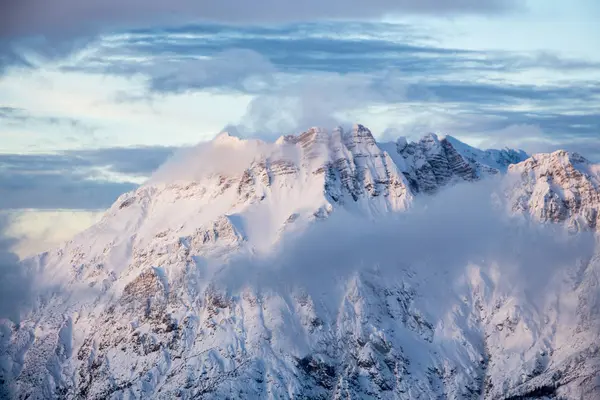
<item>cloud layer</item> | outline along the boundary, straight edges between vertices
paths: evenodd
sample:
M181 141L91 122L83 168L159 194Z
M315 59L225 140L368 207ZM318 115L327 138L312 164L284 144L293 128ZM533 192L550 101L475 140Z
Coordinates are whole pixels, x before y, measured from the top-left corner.
M479 266L484 274L492 274L495 267L502 278L502 284L515 293L526 292L534 299L543 301L545 295L550 289L551 281L557 274L576 267L577 261L589 259L595 252L594 236L586 234L569 237L561 225L540 225L507 216L502 198L501 183L495 180L457 185L430 197L421 197L412 209L404 213L370 221L354 217L339 210L324 222L314 224L304 232L288 234L275 252L251 257L241 256L224 267L220 264L215 265L215 280L222 287L234 293L241 288L249 286L288 293L298 287L313 291L312 295L319 297L324 293L333 294L335 285L358 273L376 273L387 279L399 281L418 273L431 296L448 291L457 280L463 279L469 265Z
M43 0L25 0L5 4L0 19L0 37L9 38L18 36L43 35L58 37L87 34L109 29L119 29L169 23L181 23L196 21L249 24L276 23L322 19L376 19L385 16L411 13L437 15L443 16L461 14L493 14L507 11L519 4L512 0L423 0L419 1L405 0L326 0L288 1L260 0L250 2L241 0L225 0L216 2L205 0L179 0L174 2L133 0L125 2L114 0L94 0L83 2L75 0L54 0L50 8Z
M600 87L593 77L600 75L600 63L593 60L571 58L545 51L529 53L456 49L437 45L435 35L409 24L391 24L326 22L269 27L206 25L191 25L174 28L136 30L100 41L95 50L64 66L64 70L133 77L146 81L147 98L157 102L165 96L203 92L253 96L242 119L227 121L244 134L270 138L303 130L311 126L359 122L369 125L377 132L392 128L406 136L419 136L428 131L448 133L464 138L492 135L487 143L525 147L534 152L561 147L588 148L587 156L596 160L600 155L595 149L594 141L600 126ZM528 127L520 130L522 135L532 131L541 132L535 139L510 137L510 141L501 141L506 131L516 132L516 127ZM389 123L372 124L373 113L385 113Z
M120 194L136 188L140 179L148 176L172 154L175 148L161 147L138 147L136 148L112 148L72 151L55 154L36 155L0 154L0 186L4 194L0 198L0 209L101 209L109 207Z
M19 263L19 258L12 251L15 240L7 237L5 233L10 223L9 218L6 214L0 213L0 315L0 319L7 318L18 323L20 311L29 304L32 289L30 280L25 271Z

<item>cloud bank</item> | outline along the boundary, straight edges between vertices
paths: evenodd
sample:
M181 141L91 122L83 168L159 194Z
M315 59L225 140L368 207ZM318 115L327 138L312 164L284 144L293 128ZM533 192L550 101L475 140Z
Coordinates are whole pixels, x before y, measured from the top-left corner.
M20 319L20 313L24 308L28 306L32 295L32 283L31 279L20 264L18 256L12 252L12 246L15 244L16 240L6 237L5 233L10 223L9 218L6 214L0 213L0 319L6 318L18 323Z
M240 174L250 166L254 161L258 161L268 158L273 158L298 162L299 153L296 147L292 145L278 145L274 143L256 139L252 140L243 140L234 135L236 131L220 133L213 141L200 143L194 147L182 149L177 152L159 168L153 173L146 183L150 185L164 183L172 183L177 181L186 182L198 181L213 175L234 176Z
M321 19L376 19L387 15L408 14L450 15L463 14L495 14L505 12L515 7L518 3L513 0L423 0L419 1L405 0L326 0L288 1L260 0L251 2L240 0L209 1L205 0L178 0L173 2L132 0L125 2L114 0L94 0L83 2L75 0L54 0L50 6L42 0L25 0L4 4L0 20L0 37L9 38L18 36L43 35L58 37L87 34L108 29L130 28L135 26L142 27L155 24L180 23L195 21L204 21L247 24L280 23Z
M140 178L150 176L176 149L174 147L150 147L111 148L67 151L55 154L0 154L0 189L5 190L0 198L0 209L100 209L109 207L122 193L135 189Z
M233 108L214 105L218 118L204 137L228 124L236 126L242 135L272 139L283 133L296 133L314 125L329 126L359 122L369 126L375 132L395 129L402 135L415 138L429 131L455 135L476 145L487 135L494 146L525 146L510 131L541 132L534 138L523 138L528 150L535 152L564 148L580 150L594 161L600 156L596 142L600 121L597 104L600 98L600 87L594 77L600 70L600 64L592 59L576 59L542 51L529 53L459 49L440 46L438 37L423 27L405 24L382 24L365 21L347 22L329 21L275 26L198 24L134 30L103 36L60 64L59 73L82 80L109 76L119 81L120 92L114 95L115 104L136 107L135 112L157 114L165 104L181 98L180 108L199 108L203 114L211 106L195 99L198 94L229 98ZM133 126L96 127L106 122L93 113L87 118L79 112L76 119L27 112L15 106L0 108L0 118L9 128L39 131L49 124L64 126L71 130L96 129L98 137L113 135L116 130L127 129L134 136L157 127L142 116ZM206 118L196 118L200 130L208 123ZM253 98L240 118L248 98ZM60 110L62 114L73 115L71 110ZM178 113L170 106L168 114Z
M492 179L478 184L462 184L447 189L432 197L420 197L412 209L404 213L370 221L350 215L341 210L335 211L327 221L315 223L304 232L288 234L275 252L264 255L242 256L215 270L216 286L233 293L247 286L271 290L288 292L298 288L309 290L313 296L332 292L337 283L357 274L374 272L393 281L403 280L415 272L426 285L427 293L445 292L464 277L470 265L476 265L486 274L500 273L505 289L525 293L533 298L545 299L545 292L552 292L553 279L558 275L576 267L578 261L590 260L595 251L594 235L585 233L570 237L562 225L543 225L508 216L500 180Z

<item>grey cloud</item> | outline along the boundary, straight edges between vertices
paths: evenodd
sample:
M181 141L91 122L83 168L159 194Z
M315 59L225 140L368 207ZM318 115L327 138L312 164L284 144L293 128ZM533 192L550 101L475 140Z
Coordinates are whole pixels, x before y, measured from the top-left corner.
M31 65L11 44L4 40L0 39L0 75L6 72L7 69L12 66L27 67L31 67Z
M120 101L158 100L161 94L191 90L227 91L256 95L238 127L242 134L272 137L304 129L312 125L330 126L363 120L365 107L411 103L411 113L425 116L420 124L413 123L412 131L419 135L428 130L442 131L458 135L497 133L512 125L536 125L561 146L577 137L583 140L598 134L600 126L599 116L595 109L600 101L600 86L596 83L574 78L551 84L536 85L484 79L489 72L517 72L540 68L562 71L597 70L598 64L590 61L562 58L549 53L521 54L506 52L480 52L432 47L430 37L423 36L416 27L356 22L350 23L329 22L312 24L296 24L274 27L241 27L217 25L192 25L160 30L148 29L105 38L95 51L64 68L93 72L131 75L142 74L146 77L149 91L143 97L133 98L130 93L120 95ZM515 106L526 108L532 111L514 111ZM18 114L13 112L13 123L19 123Z
M567 100L584 101L600 101L600 85L594 82L587 84L580 82L574 82L570 84L552 85L542 85L499 83L481 83L471 82L467 80L457 81L440 80L409 85L411 100L432 100L438 102L482 104L487 103L499 106L509 104L514 104L523 100L550 102L554 103Z
M437 114L450 122L443 125L436 124L436 118L426 122L431 127L422 127L418 134L431 130L438 131L446 128L451 134L482 133L500 130L510 125L538 125L545 132L558 140L567 141L569 136L587 137L597 135L600 130L600 115L592 109L586 110L588 106L600 103L600 87L596 83L566 82L560 85L537 86L524 84L491 83L481 83L465 81L429 80L419 81L392 71L384 71L377 74L358 74L316 73L298 76L292 79L280 79L253 98L238 128L243 135L250 133L271 137L300 130L315 125L330 126L364 120L366 107L400 104L411 105L411 114ZM529 106L532 111L512 111L509 106ZM440 107L452 111L441 112Z
M93 149L72 150L54 154L0 154L0 171L15 173L24 172L37 172L54 171L58 173L63 173L72 168L82 168L89 169L99 167L106 167L113 172L134 175L148 175L164 162L176 149L175 147L152 146L140 147L120 147Z
M157 73L161 65L175 68L178 62L184 65L200 57L221 58L221 53L237 49L248 49L260 54L278 69L287 72L307 72L318 71L344 73L355 72L376 72L385 69L392 69L413 76L436 76L459 72L515 72L537 68L561 71L600 70L600 63L591 60L566 58L547 52L541 52L536 54L493 51L476 51L441 47L430 44L436 39L420 32L415 26L361 22L330 22L326 23L298 24L272 28L201 25L186 26L177 29L133 31L121 36L110 38L106 46L102 40L97 45L97 51L64 68L103 73ZM136 56L136 62L126 60L132 56Z
M472 134L480 137L485 133L488 145L497 146L510 140L528 142L531 147L526 150L533 152L542 152L555 150L560 147L569 150L578 148L582 154L597 160L600 155L598 144L598 137L600 130L600 113L592 106L561 104L561 107L548 105L549 110L545 111L543 106L531 111L509 110L494 106L482 107L471 107L464 112L456 111L452 113L453 124L448 127L457 133Z
M59 37L46 37L42 36L28 37L13 37L9 35L4 36L0 34L0 74L4 73L12 67L33 69L45 60L50 60L61 59L75 52L83 49L89 44L97 38L97 34L82 34L74 37L69 36ZM7 16L4 10L0 4L0 21Z
M562 137L548 134L536 125L510 125L496 132L489 132L486 139L482 144L482 146L494 148L506 147L521 148L531 154L538 153L546 153L555 151L559 149L579 153L592 162L596 163L600 163L600 143L597 136L591 137L584 137L570 136Z
M0 189L3 194L0 198L0 209L36 208L45 209L67 208L74 209L101 209L110 206L118 196L137 187L137 183L126 181L115 181L101 173L101 169L124 175L148 176L172 154L174 148L154 147L140 147L136 148L112 148L64 152L59 154L34 155L0 154Z
M369 105L385 103L386 99L386 93L377 89L374 85L371 77L358 74L339 75L335 74L322 74L302 77L282 85L268 93L255 97L251 102L241 122L240 131L260 132L264 135L275 136L283 132L288 133L314 126L333 126L358 121L359 115L347 119L338 113L343 111L351 112ZM397 88L394 94L396 101L405 101L405 94L402 88Z
M315 72L308 74L283 72L260 54L247 50L232 51L217 55L214 61L201 60L191 63L195 68L187 75L184 70L167 74L169 79L159 80L150 76L150 86L155 92L191 89L231 90L254 94L244 116L236 127L243 136L258 136L271 139L283 133L293 133L315 125L331 126L364 120L364 108L375 105L382 106L392 104L414 104L413 111L431 115L440 105L453 111L442 114L447 121L441 125L435 123L436 118L426 122L426 126L413 126L419 136L427 131L446 130L450 134L467 135L472 134L505 135L507 126L538 126L546 137L536 141L525 138L532 151L543 151L548 143L568 149L575 136L581 139L597 135L600 130L600 115L588 106L600 103L600 87L596 82L574 81L548 85L512 84L505 82L475 82L464 80L425 79L391 70L363 73ZM508 107L528 105L533 111L513 111ZM501 139L496 143L508 143ZM592 159L596 155L588 153Z
M11 37L35 35L42 35L58 37L73 36L110 29L117 29L150 26L154 24L191 22L199 20L226 23L258 24L265 23L276 23L322 19L374 19L387 15L412 13L438 15L471 14L475 13L492 14L512 10L519 4L513 0L423 0L419 1L405 0L325 0L289 1L259 0L251 2L239 0L210 1L206 0L181 0L174 2L133 0L125 2L114 0L94 0L83 2L72 0L54 0L51 6L41 0L23 0L4 5L0 20L0 37Z
M259 54L251 50L231 49L218 54L214 57L203 59L187 59L183 61L168 61L154 65L146 70L151 79L151 89L158 91L176 92L199 89L214 88L221 88L225 87L248 92L253 91L269 83L271 75L276 72L275 68L269 61ZM252 82L253 77L258 81Z
M12 107L0 106L0 126L21 126L25 124L59 125L77 129L80 132L85 132L90 133L94 132L97 128L74 118L47 116L34 115L25 109Z
M507 67L511 69L520 69L543 68L561 70L600 70L600 62L589 60L564 57L546 51L542 51L532 55L514 55L508 54L506 58Z
M87 179L79 173L59 174L60 173L30 174L15 174L11 176L0 175L0 186L5 194L0 199L0 208L7 209L32 208L43 209L101 209L106 208L112 204L120 194L134 189L138 186L134 183L122 182L114 182L106 180L93 180Z
M154 146L142 146L138 147L117 147L97 149L90 149L64 152L65 154L74 158L90 166L106 166L114 172L133 175L148 176L168 159L177 149L176 147Z
M571 139L575 137L584 138L593 138L597 139L600 131L600 113L594 105L596 102L590 99L588 106L578 104L577 107L570 107L563 105L562 110L542 111L529 111L531 112L496 109L488 110L472 110L480 115L487 115L493 118L489 125L489 129L497 129L505 126L507 120L512 124L523 124L538 125L545 131L552 134L558 139Z
M28 305L30 298L32 288L30 279L25 271L19 263L18 257L11 251L11 247L15 244L16 240L7 237L6 232L10 223L9 216L0 212L0 319L7 318L18 324L21 310ZM0 396L2 393L0 386ZM0 343L0 348L2 347L2 343ZM0 374L2 370L0 367Z
M514 72L540 68L559 70L595 70L600 68L597 63L585 60L565 59L549 53L515 54L508 52L480 52L426 46L408 26L389 28L370 23L348 23L331 22L324 24L297 24L279 28L196 25L159 31L147 30L120 37L107 48L112 52L123 51L144 58L143 62L107 61L102 49L91 59L70 67L95 72L125 74L141 73L147 77L151 97L156 94L192 90L230 91L256 95L241 123L240 131L256 133L270 137L315 125L330 125L342 122L353 122L362 117L351 110L374 105L418 102L423 110L440 106L464 113L477 113L489 117L490 129L500 129L511 124L538 124L549 133L581 133L585 131L597 131L599 125L592 115L582 124L583 117L568 117L572 111L600 102L600 87L597 83L575 80L543 85L519 84L509 81L472 79L473 74L484 79L486 72ZM533 109L548 111L500 116L509 106L526 104ZM351 35L354 30L368 33L366 39L357 39ZM392 29L394 40L406 36L406 41L391 41L385 29ZM469 79L460 80L462 74L472 75ZM513 116L518 120L502 121Z

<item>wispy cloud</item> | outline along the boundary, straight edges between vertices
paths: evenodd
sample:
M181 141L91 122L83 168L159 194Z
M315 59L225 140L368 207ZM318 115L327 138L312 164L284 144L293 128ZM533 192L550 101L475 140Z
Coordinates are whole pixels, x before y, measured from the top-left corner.
M411 0L377 0L373 1L357 0L309 0L302 2L274 2L270 0L258 0L250 3L242 0L227 0L216 2L203 0L197 1L180 1L174 4L154 0L148 1L134 0L124 3L116 0L90 1L83 4L75 0L56 0L50 8L41 0L29 0L10 4L3 11L0 21L0 37L43 35L59 37L125 27L144 26L171 22L182 23L196 20L218 22L254 24L312 20L319 19L375 19L392 14L424 14L442 16L466 14L495 14L509 11L519 4L512 0L466 0L458 1L436 0L425 0L416 2Z
M8 127L21 126L24 124L49 125L65 126L76 129L82 133L92 133L96 128L75 118L35 115L24 109L11 107L4 107L0 106L0 127L4 126Z
M512 125L537 125L545 134L563 137L588 134L598 130L598 113L593 110L600 102L600 87L592 77L600 74L600 62L563 56L546 51L530 53L455 49L440 46L429 32L404 24L390 24L329 22L271 27L238 27L222 25L190 25L176 28L139 30L104 38L95 48L62 67L67 71L75 70L93 73L133 76L146 80L148 98L158 99L162 96L187 92L214 92L254 96L241 120L230 120L241 131L270 137L303 129L312 125L328 125L360 121L369 124L369 109L403 106L415 115L427 115L428 122L447 121L440 125L430 124L429 131L449 130L452 134L465 136L490 131L499 132ZM539 77L527 80L520 77L525 74Z
M287 72L309 71L346 72L372 72L384 69L393 69L400 72L426 76L462 72L467 73L517 72L534 69L556 71L600 71L600 62L563 56L548 51L526 52L468 50L441 46L431 33L405 24L359 23L329 23L287 25L283 27L235 27L223 25L193 25L175 29L164 29L133 31L118 35L106 36L96 44L96 50L90 53L69 68L81 68L104 73L129 73L143 71L146 66L163 63L218 56L223 51L234 49L248 49L260 54L280 70Z
M131 120L133 113L122 114L137 104L152 105L139 112L140 119L126 125L107 120L94 101L82 109L77 97L68 103L69 108L76 107L81 121L92 120L108 125L98 140L114 140L116 130L126 130L131 137L140 137L142 133L157 130L164 103L187 95L186 104L178 103L180 109L196 109L195 114L203 113L208 105L195 102L199 95L216 94L232 99L245 99L228 108L209 104L213 114L219 114L223 124L197 136L191 133L190 122L207 124L208 116L177 125L179 130L190 130L186 136L205 140L223 126L234 125L243 133L271 138L317 125L362 122L381 132L393 127L401 134L420 135L428 131L437 131L467 138L485 135L500 136L511 126L536 126L542 133L544 141L528 141L536 147L535 143L566 147L577 138L581 143L599 131L597 107L600 103L600 63L592 59L580 59L543 50L532 52L470 50L443 46L434 32L415 25L332 21L265 26L201 24L131 30L102 36L54 66L57 75L77 78L96 77L120 87L118 93L102 93L113 117ZM13 127L20 122L34 124L35 119L25 120L13 111ZM154 132L155 142L168 143L165 134ZM41 124L46 116L33 113Z
M174 148L156 147L139 147L137 148L112 148L64 152L59 154L31 154L27 155L11 154L0 154L0 188L4 194L0 199L0 209L102 209L111 205L118 196L137 187L141 178L148 176L172 154Z
M152 90L168 92L191 91L202 89L220 89L225 88L247 92L257 91L269 83L271 75L276 72L275 67L267 60L259 54L250 50L228 50L209 58L191 59L158 63L145 70L138 70L138 72L146 72L151 77L150 84ZM256 77L256 82L251 80Z

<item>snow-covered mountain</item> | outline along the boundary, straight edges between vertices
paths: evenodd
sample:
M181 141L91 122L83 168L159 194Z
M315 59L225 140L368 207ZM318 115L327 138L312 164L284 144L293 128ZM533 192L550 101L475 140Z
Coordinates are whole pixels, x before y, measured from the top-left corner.
M594 165L577 153L569 153L561 150L548 154L537 154L521 163L510 166L511 184L509 191L512 201L513 211L529 213L541 221L560 222L566 222L570 228L577 231L590 229L595 230L600 229L600 165Z
M550 236L526 220L565 222L583 232L600 228L600 169L578 155L559 152L532 156L513 150L477 150L453 138L430 134L415 142L377 143L368 129L358 124L350 131L313 128L297 136L285 136L272 143L241 139L224 134L163 166L147 184L120 197L98 223L58 249L25 262L42 286L34 310L17 326L6 320L0 323L0 372L9 392L17 398L121 399L138 398L314 398L451 399L600 398L600 255L571 236ZM495 185L488 207L478 203L480 191L448 196L446 188L482 188L488 180ZM503 204L514 217L503 216Z

